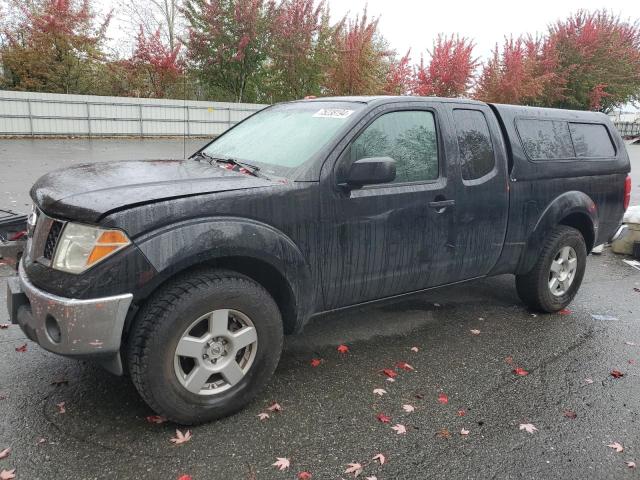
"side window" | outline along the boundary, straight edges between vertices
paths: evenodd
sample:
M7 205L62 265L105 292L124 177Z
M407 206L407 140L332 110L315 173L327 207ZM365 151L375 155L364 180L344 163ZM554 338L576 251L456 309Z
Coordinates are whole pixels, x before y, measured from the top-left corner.
M575 158L575 154L568 124L566 121L528 119L519 119L516 123L521 140L526 153L533 160L543 161L568 159Z
M603 124L570 123L569 126L576 152L577 158L599 158L606 157L610 158L615 156L615 149L606 128Z
M342 170L344 175L352 163L362 158L381 157L385 156L393 158L396 162L396 168L397 174L394 183L424 181L437 179L439 175L437 138L433 113L426 111L399 111L385 114L378 118L362 132L348 148Z
M463 109L454 109L453 113L456 126L457 138L460 157L462 176L464 180L472 180L480 178L486 175L492 171L495 165L495 160L493 147L487 122L483 113L479 110Z

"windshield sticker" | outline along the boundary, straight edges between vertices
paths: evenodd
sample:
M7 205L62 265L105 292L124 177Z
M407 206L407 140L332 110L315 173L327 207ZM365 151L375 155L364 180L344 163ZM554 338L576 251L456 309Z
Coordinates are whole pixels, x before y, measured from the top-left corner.
M343 119L349 117L354 111L354 110L334 108L325 108L320 110L313 115L314 118L336 118Z

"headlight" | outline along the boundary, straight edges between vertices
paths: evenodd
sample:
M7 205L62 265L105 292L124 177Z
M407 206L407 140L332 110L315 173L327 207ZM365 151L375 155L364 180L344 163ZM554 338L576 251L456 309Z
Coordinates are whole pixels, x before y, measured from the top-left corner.
M52 268L72 273L80 273L125 247L131 243L125 233L119 230L112 230L72 223L67 223L58 240L56 249L52 264Z

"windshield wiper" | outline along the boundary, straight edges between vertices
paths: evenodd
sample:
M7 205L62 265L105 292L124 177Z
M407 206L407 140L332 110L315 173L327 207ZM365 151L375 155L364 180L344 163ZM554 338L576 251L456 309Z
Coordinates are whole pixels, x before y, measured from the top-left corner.
M231 158L224 158L214 157L210 155L203 151L197 153L194 157L201 157L207 159L210 163L214 162L224 163L237 166L243 168L252 175L257 177L264 175L260 175L256 172L260 171L260 167L252 165L248 163Z

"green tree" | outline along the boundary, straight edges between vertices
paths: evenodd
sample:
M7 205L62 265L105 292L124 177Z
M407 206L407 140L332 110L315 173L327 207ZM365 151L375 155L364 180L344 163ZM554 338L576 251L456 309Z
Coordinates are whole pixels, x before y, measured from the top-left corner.
M265 95L263 87L264 71L270 45L271 25L275 10L275 4L262 0L187 0L185 4L185 14L187 21L187 59L201 83L211 97L242 102L253 102L263 100Z
M90 0L42 0L27 2L13 3L9 15L12 20L3 25L2 33L3 41L0 51L2 66L4 87L20 90L83 94L94 93L94 85L100 70L101 63L105 57L103 50L105 39L105 33L111 17L110 13L104 18L98 18L93 9Z

